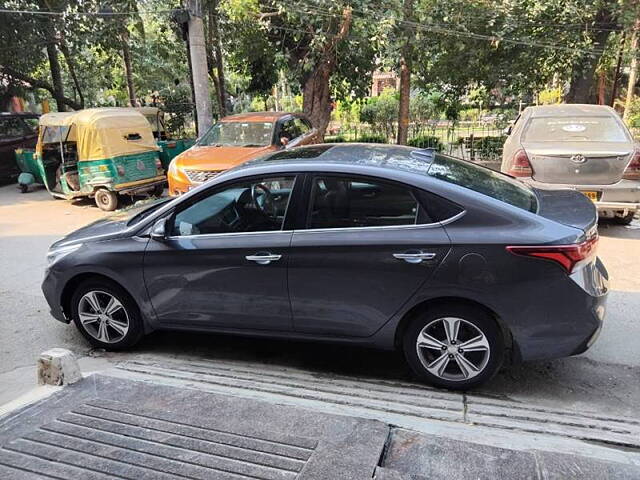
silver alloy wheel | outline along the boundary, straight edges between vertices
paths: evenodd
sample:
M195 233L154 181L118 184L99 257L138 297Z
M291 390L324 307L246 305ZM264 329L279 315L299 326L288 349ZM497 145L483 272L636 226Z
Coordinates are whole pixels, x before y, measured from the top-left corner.
M437 377L451 381L463 381L468 380L480 374L487 365L490 355L489 343L483 332L473 324L461 318L453 317L444 317L432 321L421 330L417 338L416 345L418 357L426 370Z
M127 311L122 304L116 297L109 293L96 290L85 293L81 298L78 305L78 314L80 322L88 333L94 338L105 343L115 343L123 339L129 330L129 319Z

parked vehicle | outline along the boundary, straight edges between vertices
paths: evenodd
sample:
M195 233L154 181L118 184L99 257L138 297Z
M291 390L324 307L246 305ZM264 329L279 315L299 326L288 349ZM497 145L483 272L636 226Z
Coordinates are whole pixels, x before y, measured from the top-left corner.
M113 349L130 348L145 333L158 329L178 329L339 342L403 350L410 367L425 381L448 388L470 388L490 379L505 361L558 358L581 353L595 341L603 321L608 284L606 269L596 257L597 217L595 206L582 194L568 190L537 190L492 170L426 150L391 145L325 144L277 152L222 174L181 197L154 205L128 218L106 219L83 228L50 246L43 290L55 319L74 324L93 345Z
M191 147L195 144L195 139L191 138L179 139L174 139L169 137L166 127L164 112L157 107L137 107L136 110L143 114L150 124L152 129L153 135L160 149L159 154L163 169L167 171L171 161L174 157Z
M616 112L608 106L575 104L527 107L513 125L504 146L501 171L517 177L537 188L573 188L583 193L594 202L601 216L613 218L620 224L629 224L640 207L640 152L631 134Z
M169 195L174 196L181 195L196 186L226 170L263 154L281 149L316 143L322 140L305 115L280 112L260 112L233 115L223 118L199 139L194 146L176 157L168 169Z
M0 115L0 182L12 182L17 178L21 170L16 158L15 149L30 148L35 147L37 139L37 123L38 115L30 113L6 113L2 112Z
M149 124L141 114L132 109L118 108L98 108L74 112L49 113L40 117L38 141L34 156L37 172L24 171L19 178L20 186L26 186L38 182L43 182L48 191L55 197L70 199L86 196L93 197L98 207L106 211L117 209L119 195L162 194L166 180L158 155L159 148L155 143ZM25 164L31 152L25 151Z

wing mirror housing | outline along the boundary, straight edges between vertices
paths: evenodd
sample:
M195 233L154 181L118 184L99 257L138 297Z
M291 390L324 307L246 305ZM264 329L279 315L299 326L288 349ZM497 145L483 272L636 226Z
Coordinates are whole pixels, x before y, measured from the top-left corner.
M161 242L166 241L167 237L167 218L163 218L155 222L151 230L150 234L150 238L156 241Z

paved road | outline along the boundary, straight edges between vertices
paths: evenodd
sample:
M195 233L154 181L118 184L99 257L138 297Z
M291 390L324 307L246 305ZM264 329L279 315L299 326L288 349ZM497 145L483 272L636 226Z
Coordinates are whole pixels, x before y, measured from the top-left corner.
M14 185L0 187L0 370L0 374L23 376L20 367L31 367L40 352L54 346L69 348L81 356L89 354L111 360L147 357L243 360L256 361L278 366L302 368L312 372L372 377L379 379L410 379L409 372L398 354L356 348L277 341L232 338L216 335L157 333L143 340L134 352L116 354L91 351L74 328L61 324L50 318L40 288L47 247L65 233L104 215L89 200L76 203L52 199L43 189L20 195ZM535 400L538 404L635 415L640 405L640 358L637 345L640 333L640 223L637 219L631 229L607 224L601 225L600 255L609 269L612 279L612 288L606 325L599 340L591 350L581 356L549 362L536 362L504 370L483 389L484 393L522 400Z

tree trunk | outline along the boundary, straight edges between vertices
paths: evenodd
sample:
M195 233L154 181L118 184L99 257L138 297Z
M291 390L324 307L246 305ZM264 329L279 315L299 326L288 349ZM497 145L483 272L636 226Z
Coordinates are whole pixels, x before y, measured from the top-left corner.
M600 71L598 74L598 94L597 105L606 105L606 98L605 100L606 93L606 75L604 71Z
M214 47L215 51L214 58L216 66L217 76L216 84L217 88L220 118L227 115L227 95L224 71L224 63L222 53L221 41L218 22L219 8L219 4L218 0L214 0L212 3L212 7L210 13L210 28L214 43Z
M609 106L614 107L615 101L618 91L618 86L621 74L622 56L623 58L624 49L626 41L626 32L623 32L621 36L620 46L618 51L616 65L615 69Z
M13 69L4 65L0 65L0 73L9 76L15 81L19 81L27 85L31 90L43 89L49 92L55 99L56 91L52 84L32 77L28 75ZM72 99L63 96L60 100L62 101L63 105L69 106L75 110L78 110L82 108L79 104Z
M402 48L400 63L400 76L398 122L397 143L401 145L406 145L408 140L410 97L410 87L412 59L411 45L412 39L405 26L404 32L405 36ZM403 13L403 17L405 22L411 21L413 16L413 0L404 0Z
M595 73L602 54L596 56L588 53L584 53L580 62L574 67L569 91L565 99L567 103L593 103L596 98L595 91ZM593 48L604 50L610 33L614 26L614 20L612 10L616 3L610 0L601 6L596 15L594 22L602 27L593 35Z
M307 115L312 124L318 131L322 138L329 124L331 109L331 104L329 87L329 83L331 72L327 64L322 64L312 72L303 85L303 110Z
M331 106L331 100L329 86L329 81L335 69L335 51L339 42L343 40L348 34L352 23L352 12L351 8L344 8L342 15L341 23L336 35L330 38L324 46L321 55L314 68L303 80L303 110L317 130L320 137L323 138L330 120Z
M75 63L72 58L70 54L69 50L64 39L62 39L59 44L61 50L65 59L68 69L74 83L76 91L80 99L79 103L82 109L84 107L84 97L76 74L75 67Z
M209 129L212 124L211 100L209 90L207 60L202 13L199 7L201 3L197 0L186 0L185 4L189 12L188 30L190 55L192 68L197 122L197 127L198 135L202 135Z
M638 32L640 29L640 18L635 23L631 40L630 51L632 56L631 60L630 67L624 113L623 118L626 122L628 119L634 97L638 74L638 55L639 37Z
M61 112L66 111L66 107L61 73L61 69L55 44L51 41L49 41L46 46L53 86L53 95L57 105L57 110Z
M137 106L137 101L133 81L133 75L131 55L129 41L129 33L125 26L121 34L121 43L125 76L130 106L135 107Z

